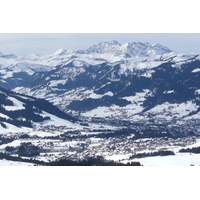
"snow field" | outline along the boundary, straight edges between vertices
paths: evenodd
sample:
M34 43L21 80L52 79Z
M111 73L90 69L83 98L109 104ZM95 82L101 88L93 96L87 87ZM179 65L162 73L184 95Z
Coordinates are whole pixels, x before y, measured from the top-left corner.
M18 127L11 124L9 124L5 122L3 122L6 126L6 128L2 128L4 127L0 126L0 134L16 133L19 132L19 133L22 132L26 132L26 133L31 131L32 129L31 128L23 127Z
M157 115L161 114L161 116L166 118L170 116L167 115L172 112L173 116L177 116L178 118L183 117L189 114L190 112L195 111L199 108L198 107L195 102L194 104L192 101L187 101L187 102L179 104L171 104L167 102L163 103L162 105L158 105L153 108L146 113L156 113Z
M11 118L7 116L7 115L0 113L0 117L7 119Z
M200 154L188 153L181 153L177 152L183 147L168 146L165 146L165 148L174 152L175 154L176 155L163 156L159 156L140 158L130 159L132 160L127 159L133 154L125 154L127 155L119 154L107 155L105 158L109 160L113 160L119 162L127 163L128 162L139 162L144 166L189 166L191 165L200 166ZM200 139L196 139L198 140L194 144L190 145L186 145L188 146L183 148L190 148L200 146ZM134 140L139 142L144 141L151 139L152 138L146 138L142 139ZM153 152L153 151L146 150L138 152L139 153L144 153ZM155 149L154 151L158 151Z
M13 97L8 97L8 100L10 100L15 104L12 106L3 106L6 110L11 111L25 109L22 102L21 102L15 98Z
M133 114L134 115L141 112L144 108L141 105L145 99L146 94L150 91L148 90L144 90L144 92L138 93L137 92L135 96L124 97L121 99L126 99L126 100L131 102L131 104L129 104L126 106L121 108L120 106L114 105L107 107L103 106L81 114L82 116L89 117L107 117L118 116L118 117L122 116L123 113L124 117L124 118L129 117L134 118Z
M136 161L140 162L143 166L189 166L191 165L200 166L200 154L181 153L180 153L176 153L176 155L162 156L149 157L136 159L129 160L128 162Z
M1 160L0 161L0 166L33 166L36 164L27 162L22 162L12 161L3 159Z
M200 68L197 68L193 70L192 73L200 72Z

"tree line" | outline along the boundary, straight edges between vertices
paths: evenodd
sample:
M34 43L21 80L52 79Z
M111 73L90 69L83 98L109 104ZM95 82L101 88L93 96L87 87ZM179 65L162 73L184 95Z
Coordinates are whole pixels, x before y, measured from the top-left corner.
M159 156L163 156L174 155L176 154L172 151L167 150L165 151L161 151L153 152L145 153L141 153L135 154L129 157L129 159L140 158L148 157Z
M191 148L181 149L178 151L181 153L187 152L192 153L196 153L196 154L200 153L200 147L195 147Z

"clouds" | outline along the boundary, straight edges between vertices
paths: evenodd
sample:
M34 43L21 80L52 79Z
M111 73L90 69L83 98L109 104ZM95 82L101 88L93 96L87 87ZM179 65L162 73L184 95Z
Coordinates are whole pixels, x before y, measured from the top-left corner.
M74 50L85 49L89 48L92 45L104 41L116 40L122 44L129 42L149 42L150 44L159 43L179 53L200 53L200 33L0 33L0 52L7 54L23 55L35 53L41 55L45 55L50 54L61 48L66 49L70 49Z

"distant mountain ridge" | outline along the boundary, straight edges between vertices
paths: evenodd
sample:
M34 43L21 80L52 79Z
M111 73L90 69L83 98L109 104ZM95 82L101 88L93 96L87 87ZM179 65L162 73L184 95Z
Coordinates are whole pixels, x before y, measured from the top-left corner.
M129 57L142 56L148 56L153 50L153 53L160 55L167 53L174 52L168 48L161 45L157 43L158 44L150 45L147 41L147 43L138 42L134 42L126 43L122 45L118 42L114 40L115 41L106 42L102 42L96 45L91 46L87 51L90 53L102 53L100 54L108 53L112 53L117 56L122 55Z
M97 44L92 46L85 50L79 50L75 51L71 50L60 49L53 53L49 55L44 56L40 56L36 54L32 54L23 56L16 56L12 54L6 55L0 52L0 56L1 66L2 67L10 65L14 65L18 64L22 62L41 65L46 66L55 66L70 59L77 58L82 59L86 59L93 58L94 60L97 58L101 58L110 62L115 62L116 59L120 60L122 56L123 59L138 56L148 56L153 53L159 55L174 52L168 48L161 45L157 43L158 44L150 45L147 41L146 43L138 42L131 42L123 44L121 44L114 40L112 41L103 41ZM106 54L111 54L116 58L110 59L112 58L108 58ZM93 57L88 58L88 54L94 54ZM5 60L10 58L14 59L11 62L11 60L7 62ZM105 56L101 55L105 53ZM96 54L101 54L99 55ZM88 63L91 64L93 63Z
M176 56L176 53L168 48L158 44L152 45L148 43L134 42L121 45L118 41L111 41L109 42L102 42L98 44L92 46L85 50L71 51L73 50L65 50L61 49L52 54L45 56L39 56L34 54L23 56L18 57L12 54L8 55L0 54L0 86L8 89L12 89L18 86L27 86L30 77L36 73L41 72L47 72L55 70L59 65L66 65L72 62L74 66L78 67L85 66L96 65L106 63L115 64L118 62L126 62L129 68L137 68L138 65L144 67L159 65L160 63L159 61L164 59L160 55L167 55L172 54ZM145 61L148 65L144 66L143 65Z

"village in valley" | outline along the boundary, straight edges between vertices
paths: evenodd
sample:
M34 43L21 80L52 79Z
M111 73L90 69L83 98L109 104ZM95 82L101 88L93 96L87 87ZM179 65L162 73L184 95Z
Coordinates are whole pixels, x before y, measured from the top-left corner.
M8 133L5 135L1 135L1 139L7 142L1 144L0 149L1 152L14 157L19 157L27 159L31 159L30 162L34 160L48 162L52 162L61 159L74 160L74 161L86 159L92 157L94 158L100 156L107 160L113 160L117 162L126 163L133 161L140 161L141 157L143 159L149 157L162 156L157 152L166 152L171 153L165 155L176 157L176 155L183 155L183 153L179 153L180 149L197 146L200 141L200 138L193 126L191 122L182 127L178 126L171 126L166 129L167 125L146 124L134 125L132 124L128 129L122 126L118 127L111 126L100 123L92 126L88 124L81 123L79 129L70 127L63 125L40 125L30 132L12 133ZM192 135L186 135L189 131ZM177 133L179 133L179 137L175 137ZM196 129L199 126L195 126ZM153 166L156 163L152 163Z

